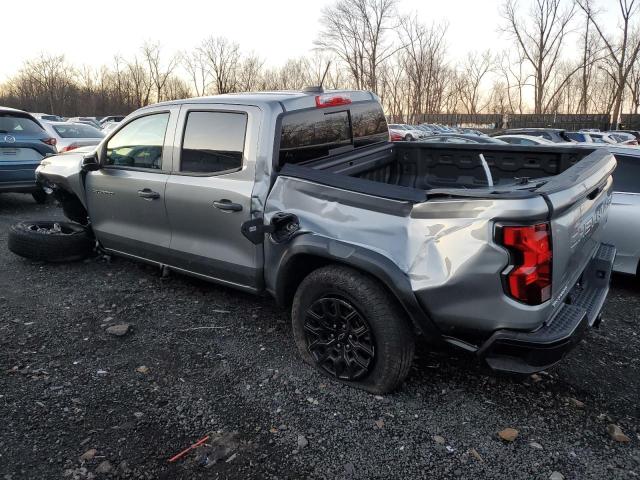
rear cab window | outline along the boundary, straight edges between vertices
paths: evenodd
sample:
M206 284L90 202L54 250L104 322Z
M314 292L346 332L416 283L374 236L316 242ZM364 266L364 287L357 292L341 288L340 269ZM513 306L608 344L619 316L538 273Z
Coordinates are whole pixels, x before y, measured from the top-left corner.
M319 109L315 108L291 112L283 115L281 125L279 148L279 165L290 164L298 164L309 161L382 142L387 142L389 138L387 123L381 107L377 102L361 102L340 107Z

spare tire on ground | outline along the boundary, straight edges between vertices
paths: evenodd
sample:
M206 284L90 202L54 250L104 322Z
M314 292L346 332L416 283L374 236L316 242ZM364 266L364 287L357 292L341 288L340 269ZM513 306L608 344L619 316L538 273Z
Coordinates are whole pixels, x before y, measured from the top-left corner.
M10 227L8 238L8 247L11 252L26 258L51 262L67 262L80 260L85 258L92 252L95 242L89 230L81 225L70 222L42 221L28 221L15 224Z

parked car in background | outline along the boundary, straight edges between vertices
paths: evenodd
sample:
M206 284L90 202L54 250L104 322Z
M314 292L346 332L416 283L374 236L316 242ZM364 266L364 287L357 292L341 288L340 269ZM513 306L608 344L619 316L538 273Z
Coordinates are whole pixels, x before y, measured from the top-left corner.
M571 142L572 140L566 133L566 131L562 129L546 128L518 128L516 129L507 129L493 134L492 136L505 135L523 135L541 137L556 143L560 143Z
M100 123L94 118L96 117L72 117L67 119L68 122L77 123L81 123L90 125L96 128L100 129L101 127Z
M613 267L614 271L640 276L640 149L631 147L616 146L606 148L616 157L617 167L613 176L613 190L612 201L607 222L604 233L604 240L616 246L617 252Z
M78 123L64 122L43 122L43 127L52 137L56 139L56 145L58 152L63 153L80 147L96 145L103 139L106 133L90 125Z
M545 138L537 136L527 135L517 135L499 135L492 138L499 139L509 144L518 145L532 146L535 145L554 145L554 142Z
M422 141L429 142L456 143L461 144L465 143L470 144L503 144L507 143L501 140L486 136L452 133L447 133L431 136L426 138Z
M633 146L638 145L638 141L634 135L630 133L617 131L611 131L605 133L612 138L620 144Z
M390 124L388 129L398 131L403 133L403 137L405 141L413 141L421 139L427 136L426 132L409 125L403 124Z
M389 129L389 135L390 141L395 142L400 141L404 141L404 136L402 131L395 130Z
M42 113L31 113L32 116L41 122L46 121L63 121L63 118L57 115Z
M6 107L0 107L0 192L16 192L31 193L34 199L39 203L44 203L47 197L44 191L36 184L35 173L36 168L44 157L56 154L56 139L47 133L40 122L27 112Z
M616 139L607 133L603 132L589 132L589 135L594 143L602 143L612 145L617 145L620 143Z
M113 131L116 127L120 125L120 122L114 122L108 121L110 122L105 122L102 126L101 131L106 135Z
M583 131L565 131L565 135L575 142L582 143L593 143L593 139L591 137L589 132Z
M117 123L121 122L125 117L125 115L117 115L113 116L108 116L104 117L99 120L99 124L102 126L108 122L112 122Z
M640 131L634 130L613 130L615 131L610 131L610 133L627 133L633 135L640 143Z

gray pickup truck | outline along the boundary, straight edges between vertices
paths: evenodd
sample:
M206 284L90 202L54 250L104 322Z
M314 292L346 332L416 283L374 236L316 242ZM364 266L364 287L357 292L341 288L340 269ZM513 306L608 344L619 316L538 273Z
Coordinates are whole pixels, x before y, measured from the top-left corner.
M560 360L588 328L600 324L600 313L607 294L615 248L599 242L611 199L612 174L617 163L610 153L599 149L390 142L386 120L376 95L360 91L325 91L313 88L300 92L272 92L224 95L156 104L131 113L92 153L71 153L45 159L37 171L38 182L57 198L70 222L31 222L14 225L9 234L9 247L22 256L56 261L81 257L96 248L258 294L266 292L291 310L294 338L303 359L331 378L377 393L391 391L403 381L411 366L416 336L449 344L476 355L494 369L525 374L546 368Z

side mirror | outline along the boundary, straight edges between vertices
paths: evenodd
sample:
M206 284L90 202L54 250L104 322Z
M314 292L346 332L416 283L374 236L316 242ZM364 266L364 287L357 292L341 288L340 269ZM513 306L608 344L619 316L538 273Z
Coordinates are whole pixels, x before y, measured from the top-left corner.
M100 165L97 153L95 152L84 156L81 163L81 167L83 171L87 172L92 171L96 171L100 169Z

